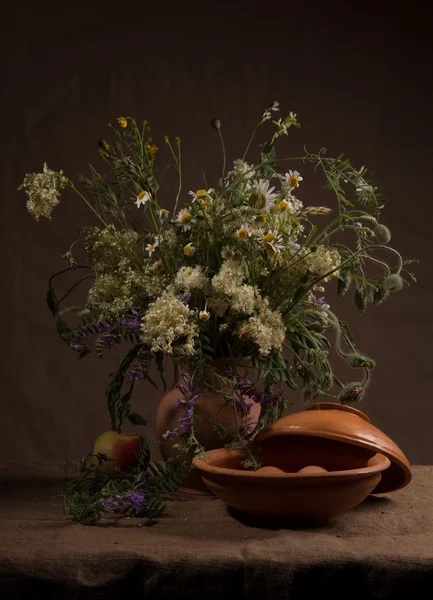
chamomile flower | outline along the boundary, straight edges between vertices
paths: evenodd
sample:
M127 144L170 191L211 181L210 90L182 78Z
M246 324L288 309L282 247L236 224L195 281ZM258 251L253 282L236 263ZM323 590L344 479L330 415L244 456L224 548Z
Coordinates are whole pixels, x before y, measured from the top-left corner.
M186 232L186 231L190 230L192 226L196 221L188 209L181 209L176 217L175 221L176 225L182 227L182 231Z
M137 196L135 203L138 208L142 205L146 205L147 202L150 201L151 197L149 193L149 192L142 190Z
M245 223L241 225L241 227L236 231L236 235L240 240L245 241L251 236L251 229L249 225Z
M234 257L235 253L230 247L226 246L222 249L221 255L224 259L228 260Z
M290 200L286 199L284 199L280 201L276 207L280 212L287 212L287 211L291 212L290 210L292 207Z
M152 272L157 273L161 272L163 269L163 263L160 261L156 261L151 268Z
M262 240L268 250L269 249L273 252L271 253L276 253L280 251L284 246L283 239L282 235L275 231L271 231L266 234L262 234Z
M254 183L252 187L252 194L250 195L249 202L252 207L259 209L266 213L270 211L275 205L275 199L278 195L274 193L275 187L270 187L269 182L261 179L259 181Z
M289 170L289 172L284 175L282 179L283 187L287 188L291 188L291 189L299 187L299 184L303 179L298 171L294 170L296 171Z
M212 202L212 198L210 194L215 191L211 188L207 189L209 190L201 189L197 190L196 192L190 191L189 190L189 195L192 196L192 200L191 200L193 203L198 200L203 206L202 202L203 200L204 204Z
M204 322L209 321L210 317L210 313L206 310L201 310L199 314L199 319Z
M193 243L188 243L188 244L184 246L183 251L184 255L188 257L190 257L194 254L196 249L195 248L192 244Z
M158 214L161 220L163 219L167 219L169 215L169 211L167 209L163 208L161 208Z
M255 216L255 221L261 225L266 223L267 219L266 214L262 213L259 214Z
M156 238L155 241L152 243L148 243L146 247L146 251L148 252L150 258L158 246L158 241Z

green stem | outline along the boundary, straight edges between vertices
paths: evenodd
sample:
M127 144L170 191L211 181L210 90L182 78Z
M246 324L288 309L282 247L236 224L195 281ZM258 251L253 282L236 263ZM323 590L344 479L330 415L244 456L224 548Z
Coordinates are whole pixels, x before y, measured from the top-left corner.
M223 161L222 166L222 187L224 191L225 183L225 178L226 162L226 158L225 147L220 128L217 131L220 142L222 154Z
M69 267L62 270L52 275L49 279L49 288L52 288L52 283L53 279L60 275L75 269L90 269L90 267L86 265L76 265Z
M88 207L94 214L97 218L104 226L107 229L108 225L89 202L79 191L71 182L69 186L85 203Z
M72 285L68 291L58 300L57 305L58 307L60 304L73 290L76 287L83 281L91 278L92 277L88 276L80 279Z

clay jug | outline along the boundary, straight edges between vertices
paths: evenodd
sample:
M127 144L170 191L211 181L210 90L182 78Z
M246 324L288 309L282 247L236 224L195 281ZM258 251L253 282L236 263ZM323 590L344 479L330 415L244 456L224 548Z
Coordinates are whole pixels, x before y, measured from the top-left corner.
M222 386L218 378L213 378L214 387L220 390L220 393L211 391L199 385L194 392L202 394L194 403L194 434L199 443L207 450L222 448L227 444L231 442L238 426L245 434L245 427L242 428L242 423L246 421L241 409L234 410L233 405L225 406L223 393L229 393L231 389ZM176 386L186 384L182 378L182 368L179 364L175 368L173 387L161 400L157 410L156 419L156 435L161 444L160 449L163 459L167 460L178 452L172 446L180 440L174 439L164 440L163 435L168 431L172 431L176 428L179 429L179 419L185 415L185 406L179 405L178 400L183 398L183 394ZM201 477L195 467L181 469L182 482L179 488L182 492L193 494L211 494L210 490L201 482ZM224 375L229 361L223 359L215 359L212 364L218 374ZM252 403L249 414L249 423L256 424L261 408L259 404ZM217 421L227 432L224 438L216 431L213 420ZM247 372L247 366L233 367L239 375L244 376ZM182 457L183 462L192 463L193 454ZM244 398L245 402L249 404L253 402L248 398Z

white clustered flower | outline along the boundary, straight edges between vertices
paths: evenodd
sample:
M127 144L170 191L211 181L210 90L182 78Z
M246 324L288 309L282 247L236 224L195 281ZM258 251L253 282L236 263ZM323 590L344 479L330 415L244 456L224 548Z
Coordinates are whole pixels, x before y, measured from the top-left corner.
M41 216L43 216L50 220L52 211L59 203L60 190L65 188L70 181L63 175L63 171L56 172L48 168L47 163L44 164L42 173L26 174L22 184L17 190L25 189L28 199L26 206L31 215L38 221Z
M257 208L265 212L269 212L275 205L275 199L277 195L274 191L276 186L270 187L269 181L260 179L260 180L252 185L252 193L249 199L249 201L252 207Z
M176 225L181 226L183 231L185 232L191 229L191 226L197 221L193 217L188 209L181 209L176 217L175 221Z
M172 248L178 244L179 240L175 229L167 229L164 233L164 239L170 248Z
M212 291L212 295L209 301L209 305L216 314L220 317L229 307L231 298L236 295L238 288L242 285L244 278L244 272L241 264L233 259L230 259L223 262L218 273L212 279L211 283Z
M253 314L255 306L257 294L255 288L247 284L245 284L236 287L231 294L230 310L234 312L249 315Z
M295 170L296 171L289 170L289 172L285 174L282 178L282 184L284 188L291 188L291 189L299 187L299 182L303 181L303 178L301 177L299 172Z
M266 121L271 119L272 115L271 111L277 112L279 109L279 103L278 101L274 101L271 106L263 111L261 118L260 124L262 124Z
M146 192L143 190L138 194L137 199L134 204L136 204L138 209L143 204L144 207L147 204L151 198L149 192Z
M148 310L142 318L141 331L141 340L150 347L153 352L159 351L170 354L173 352L173 343L178 340L186 338L186 341L182 345L183 349L188 356L194 354L194 341L198 334L198 329L191 312L186 304L170 293L166 293L150 305Z
M187 293L194 291L198 291L204 293L208 290L209 282L201 266L198 265L194 267L184 266L177 272L174 283L175 289L182 290Z
M155 239L153 243L151 243L147 244L146 249L149 255L150 258L152 255L155 251L159 244L158 239Z
M341 262L341 258L337 249L333 248L328 248L324 246L319 246L316 251L306 256L306 264L309 270L313 272L316 276L323 277L323 281L326 282L333 277L338 277L339 273L338 268ZM325 277L325 275L335 269L337 269L330 276Z
M233 249L227 246L224 246L222 250L221 255L225 260L230 259L234 257L235 253Z
M248 181L253 176L254 172L254 165L250 165L242 159L236 159L233 164L233 170L228 172L227 178L231 179L235 179L242 176L245 181Z
M267 305L266 299L264 299L261 312L257 315L252 316L238 328L238 333L240 337L245 337L251 340L257 345L262 356L267 356L272 349L278 351L282 351L282 345L286 335L286 330L280 312L271 310Z
M288 131L291 126L299 127L300 126L296 119L297 115L291 111L287 117L283 120L281 117L278 121L271 121L276 127L276 131L274 135L276 139L282 135L288 135Z

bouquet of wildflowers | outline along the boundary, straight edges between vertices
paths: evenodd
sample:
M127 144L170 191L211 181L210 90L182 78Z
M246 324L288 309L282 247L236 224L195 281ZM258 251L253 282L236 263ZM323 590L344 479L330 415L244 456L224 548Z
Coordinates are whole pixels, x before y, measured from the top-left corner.
M61 336L81 358L91 351L90 339L98 356L121 341L129 345L117 369L109 378L107 398L113 429L120 431L125 418L139 424L143 418L130 411L130 399L138 379L151 380L148 367L155 362L163 378L166 357L183 366L185 384L183 402L185 413L178 428L166 434L166 438L179 438L179 446L187 450L198 444L194 431L194 410L196 381L212 390L231 389L221 397L225 404L242 405L247 419L250 405L246 399L262 404L260 419L244 434L251 439L264 424L280 417L287 405L286 389L295 389L306 404L320 395L336 398L340 403L351 403L362 399L375 361L358 350L348 324L339 318L326 299L327 286L337 286L339 296L351 294L360 313L382 302L414 278L398 251L390 246L390 230L380 221L384 200L366 168L354 168L345 157L329 158L324 150L290 158L278 158L275 148L277 140L299 126L295 113L277 119L277 101L262 114L256 129L271 126L269 140L260 147L260 158L250 165L248 154L255 131L243 156L228 169L220 121L211 121L221 146L222 164L220 180L185 193L182 186L181 140L165 138L166 147L180 184L172 199L161 198L158 148L152 140L148 123L120 117L109 142L100 139L97 152L111 174L106 177L91 167L91 176L81 178L80 190L62 173L44 167L43 173L27 175L22 186L28 197L27 208L37 221L42 216L50 219L62 189L71 188L89 208L97 222L84 228L81 240L87 257L87 264L76 264L73 246L65 253L69 270L89 274L77 280L91 283L81 306L66 306L68 292L60 298L52 287L57 274L51 278L47 298ZM308 168L321 171L324 189L333 193L332 206L308 205L302 197L302 181ZM343 382L334 374L330 362L331 349L361 374L352 382ZM232 362L226 373L216 373L212 361L220 357ZM236 363L249 364L254 375L250 380L237 374ZM65 314L75 313L75 326L66 323Z

